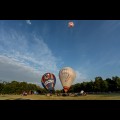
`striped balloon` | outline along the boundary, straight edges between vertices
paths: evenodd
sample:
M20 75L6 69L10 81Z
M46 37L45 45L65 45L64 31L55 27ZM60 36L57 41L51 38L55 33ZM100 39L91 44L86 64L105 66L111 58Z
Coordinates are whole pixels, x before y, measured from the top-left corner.
M66 67L62 68L59 72L59 78L63 87L64 91L67 92L69 92L67 91L71 88L70 87L75 79L76 78L76 74L74 70L72 68L68 67Z
M42 77L41 82L44 88L48 90L49 92L53 91L56 83L56 78L54 74L50 73L45 73Z

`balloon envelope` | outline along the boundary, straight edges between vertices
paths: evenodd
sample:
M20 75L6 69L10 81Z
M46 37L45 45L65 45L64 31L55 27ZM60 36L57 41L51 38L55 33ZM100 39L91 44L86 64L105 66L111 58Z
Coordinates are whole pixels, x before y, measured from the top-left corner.
M69 67L66 67L62 68L59 72L59 78L63 87L64 91L67 92L70 88L70 87L75 79L76 75L75 71L71 68Z
M56 78L54 74L50 73L45 73L42 77L41 82L44 88L48 90L49 91L53 91L54 89L54 87L56 83Z
M74 23L73 22L69 22L68 25L68 27L74 27Z

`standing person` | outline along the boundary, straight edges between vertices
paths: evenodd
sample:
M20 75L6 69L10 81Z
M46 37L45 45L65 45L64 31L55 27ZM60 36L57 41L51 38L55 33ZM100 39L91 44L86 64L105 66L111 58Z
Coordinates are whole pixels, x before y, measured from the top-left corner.
M80 93L82 96L84 93L84 91L82 89Z

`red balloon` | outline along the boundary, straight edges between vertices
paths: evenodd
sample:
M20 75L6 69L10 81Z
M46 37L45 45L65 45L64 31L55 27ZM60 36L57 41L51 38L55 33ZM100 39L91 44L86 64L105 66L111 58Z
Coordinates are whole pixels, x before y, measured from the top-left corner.
M73 22L69 22L68 25L68 27L74 27L74 23Z

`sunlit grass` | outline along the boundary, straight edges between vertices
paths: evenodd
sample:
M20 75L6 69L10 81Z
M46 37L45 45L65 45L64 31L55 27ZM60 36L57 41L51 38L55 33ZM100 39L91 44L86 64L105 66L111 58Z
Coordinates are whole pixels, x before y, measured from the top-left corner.
M85 96L58 96L54 95L50 96L42 95L29 95L25 96L17 95L0 95L0 100L120 100L120 94L110 94L96 95L89 95L89 94Z

